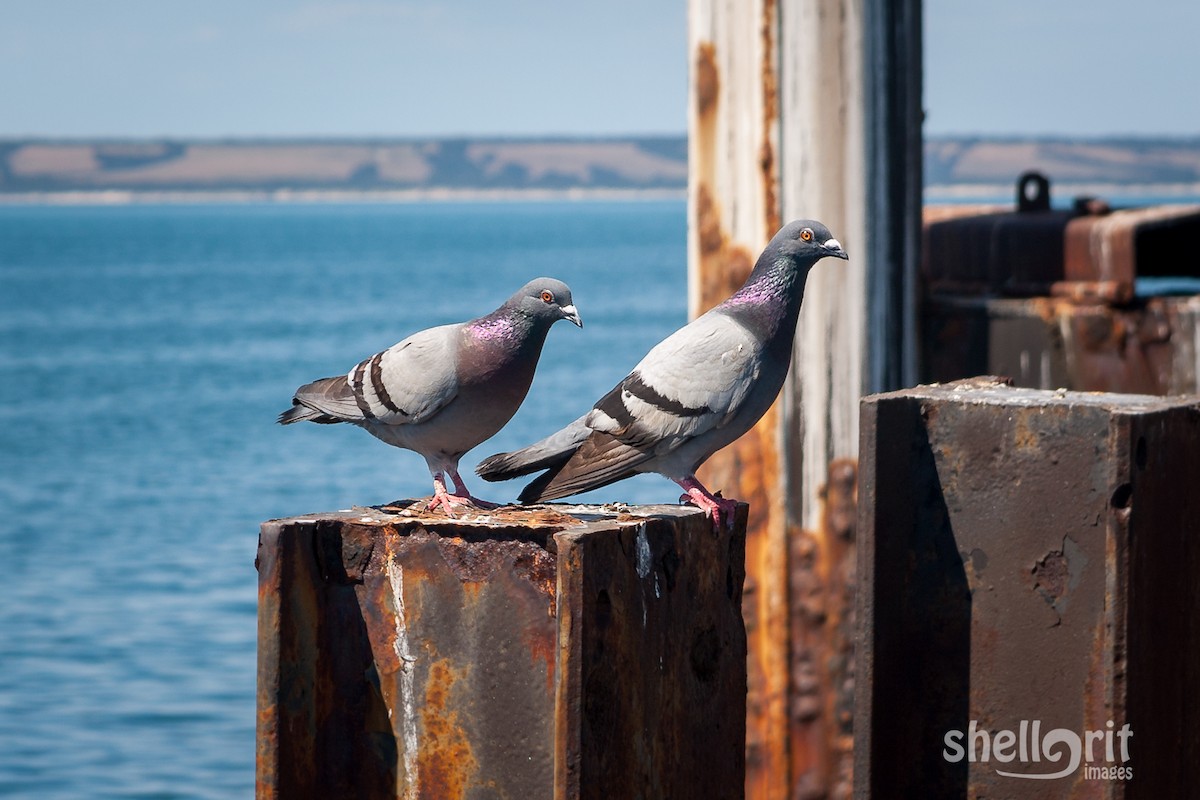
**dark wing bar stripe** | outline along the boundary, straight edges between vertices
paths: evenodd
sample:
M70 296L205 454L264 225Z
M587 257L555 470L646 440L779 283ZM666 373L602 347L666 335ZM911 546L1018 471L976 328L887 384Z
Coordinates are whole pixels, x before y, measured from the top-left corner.
M352 391L356 404L363 415L365 419L372 420L376 418L375 414L371 411L369 402L364 395L364 379L368 364L372 359L362 361L358 364L354 371L350 382Z
M713 413L706 405L697 408L686 406L678 401L667 398L651 387L644 383L639 374L635 371L622 383L622 388L638 399L658 409L679 417L693 417Z
M390 411L394 413L404 414L403 410L394 403L386 389L382 377L382 369L381 364L383 353L377 353L370 361L370 377L373 389L382 404Z

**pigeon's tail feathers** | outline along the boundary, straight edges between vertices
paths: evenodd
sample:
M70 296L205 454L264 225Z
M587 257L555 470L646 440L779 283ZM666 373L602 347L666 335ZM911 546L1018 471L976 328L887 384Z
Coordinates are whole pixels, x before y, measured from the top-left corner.
M476 468L476 473L485 480L493 482L507 480L547 469L555 469L565 464L575 451L591 432L582 417L566 427L535 443L519 450L493 455L481 462Z
M309 421L324 424L329 424L343 421L307 407L297 402L293 406L279 415L277 422L282 425L286 425L304 421Z
M592 432L570 455L561 465L553 467L530 483L520 494L519 499L523 504L553 500L602 487L629 477L637 473L637 466L649 459L651 454L625 443L606 433Z
M294 395L292 407L279 415L278 424L290 424L303 421L310 421L323 424L360 421L365 419L355 399L354 394L344 375L315 381L299 388Z

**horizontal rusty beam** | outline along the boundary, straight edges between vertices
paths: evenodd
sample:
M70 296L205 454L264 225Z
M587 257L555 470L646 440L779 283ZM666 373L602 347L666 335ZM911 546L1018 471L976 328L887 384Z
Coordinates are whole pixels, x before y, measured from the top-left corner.
M1027 204L1028 208L982 207L928 207L924 212L921 278L925 293L933 295L1029 297L1056 296L1082 301L1124 304L1134 300L1136 279L1147 277L1200 277L1195 259L1187 256L1200 240L1200 205L1178 205L1114 210L1101 200L1079 198L1071 209L1050 209L1047 187L1043 203Z
M459 521L413 511L407 503L263 523L259 547L259 648L257 794L260 798L304 797L411 798L506 797L739 796L744 780L746 648L740 610L744 565L745 505L740 508L736 530L717 533L697 510L669 505L637 508L554 505L502 510Z
M859 536L859 593L855 753L856 797L1188 797L1200 755L1200 651L1200 492L1200 399L1019 390L988 378L867 397L863 402ZM1089 771L1091 767L1136 769L1136 779ZM1057 780L1024 779L1003 774L1042 775L1065 771ZM1123 729L1132 736L1123 755L1116 737ZM1092 751L1081 750L1090 733L1097 733Z

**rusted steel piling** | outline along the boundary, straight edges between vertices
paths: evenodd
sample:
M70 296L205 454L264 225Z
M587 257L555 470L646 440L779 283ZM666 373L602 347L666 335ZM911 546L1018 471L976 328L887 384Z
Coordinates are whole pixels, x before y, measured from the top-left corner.
M991 378L871 396L863 401L862 479L859 509L859 577L855 790L856 797L1156 798L1192 796L1200 743L1200 491L1200 399L1056 392L1012 388ZM1045 736L1057 729L1081 737L1080 751L1066 738L1047 750ZM1136 778L1088 770L1132 767ZM1066 770L1056 781L999 774L1043 775ZM1121 752L1120 731L1127 730L1128 762ZM1086 747L1088 732L1099 732L1093 747ZM977 731L987 731L990 754Z
M746 642L741 617L746 507L740 507L735 528L717 533L697 510L678 506L618 507L550 505L524 509L507 508L461 521L409 510L407 504L266 522L260 534L257 797L468 798L740 797L744 781Z

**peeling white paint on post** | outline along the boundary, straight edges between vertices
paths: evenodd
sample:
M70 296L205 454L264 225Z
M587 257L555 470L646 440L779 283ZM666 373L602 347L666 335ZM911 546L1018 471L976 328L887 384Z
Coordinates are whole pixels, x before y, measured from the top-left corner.
M416 800L419 796L417 752L418 747L417 716L413 665L416 659L411 653L403 594L403 569L395 562L394 553L389 549L386 554L385 570L390 584L395 615L395 625L396 635L394 649L399 662L402 718L403 758L405 778L404 800Z
M849 262L823 262L809 275L783 407L781 454L784 462L781 474L791 522L812 531L820 525L819 489L826 483L828 466L833 459L858 457L858 400L863 390L865 313L865 276L867 272L863 130L862 17L861 4L839 0L808 0L780 4L780 107L781 111L780 194L782 219L815 218L825 222L848 250Z
M768 508L752 507L748 557L752 692L747 730L753 757L748 773L747 796L781 798L806 791L835 795L845 776L803 776L805 766L788 762L790 685L789 550L791 537L823 527L821 493L832 461L858 458L859 399L865 392L896 388L915 377L913 283L920 232L920 2L912 0L689 0L689 308L693 317L714 301L720 277L737 273L741 250L754 259L780 224L802 217L824 221L850 254L849 262L821 262L809 277L792 366L776 415L763 419L777 452L758 474ZM749 489L753 474L728 492ZM767 453L761 437L754 452Z

